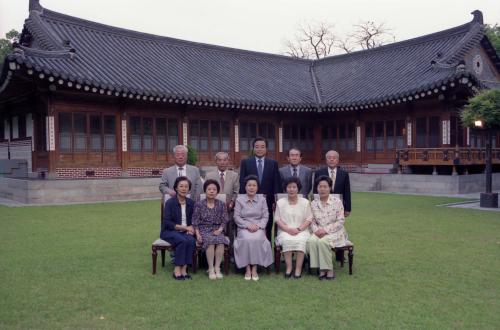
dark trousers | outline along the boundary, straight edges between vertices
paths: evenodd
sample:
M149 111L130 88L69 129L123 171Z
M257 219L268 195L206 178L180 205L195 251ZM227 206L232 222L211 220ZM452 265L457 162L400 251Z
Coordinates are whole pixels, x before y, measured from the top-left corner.
M192 265L193 254L196 246L196 239L191 235L190 235L176 231L168 231L163 234L161 238L169 243L174 247L175 251L175 266Z

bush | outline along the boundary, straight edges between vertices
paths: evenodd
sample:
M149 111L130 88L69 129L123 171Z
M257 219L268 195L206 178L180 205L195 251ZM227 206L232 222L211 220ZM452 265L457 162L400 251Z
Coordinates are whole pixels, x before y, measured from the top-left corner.
M191 146L189 145L187 146L188 150L187 163L190 165L196 166L196 164L198 160L198 156L197 151Z

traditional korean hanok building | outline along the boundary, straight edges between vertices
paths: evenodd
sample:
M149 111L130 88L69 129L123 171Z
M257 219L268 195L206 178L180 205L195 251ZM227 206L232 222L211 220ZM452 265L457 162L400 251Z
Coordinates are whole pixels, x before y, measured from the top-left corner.
M191 145L198 153L200 166L212 165L216 151L228 151L235 166L250 153L252 139L259 135L268 139L269 156L283 162L290 147L297 146L303 151L304 162L316 166L323 163L324 151L331 149L339 150L343 165L349 169L363 171L407 168L419 172L436 170L462 173L484 163L482 136L460 125L458 111L469 96L479 88L500 88L500 59L485 34L481 12L474 11L472 21L450 29L368 50L316 60L306 60L162 37L109 26L58 13L42 7L37 0L30 0L29 11L19 42L3 64L0 80L0 158L27 158L31 173L47 173L51 178L81 178L160 175L162 169L173 162L170 149L177 144ZM493 163L500 164L500 150L495 148ZM500 142L497 134L494 147Z

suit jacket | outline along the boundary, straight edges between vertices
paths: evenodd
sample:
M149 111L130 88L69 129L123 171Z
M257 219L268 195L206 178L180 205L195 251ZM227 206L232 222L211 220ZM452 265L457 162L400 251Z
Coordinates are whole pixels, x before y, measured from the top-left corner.
M221 193L226 194L228 201L235 200L239 192L239 178L238 174L234 171L230 170L226 170L224 178L224 189L221 189ZM220 171L216 170L211 172L207 173L205 178L206 180L211 179L216 180L221 185L219 172Z
M162 221L160 237L164 237L164 233L170 231L175 231L175 225L182 225L182 215L181 206L177 198L170 198L165 203ZM192 225L192 217L195 203L191 198L186 198L186 221L188 226Z
M258 194L265 194L268 206L273 204L275 198L274 195L281 191L281 180L277 162L267 157L265 157L262 179L262 182L259 183ZM239 189L241 194L246 193L244 181L245 177L249 175L255 175L258 177L256 158L257 157L253 156L241 161L240 168L240 187Z
M191 182L191 189L189 192L192 199L198 199L199 196L202 190L202 184L199 169L194 166L186 164L186 175ZM164 169L162 175L161 182L159 186L159 190L164 194L174 192L173 187L175 181L178 176L177 165L175 165L168 168Z
M351 213L351 196L349 174L345 171L338 167L337 167L337 172L336 177L335 184L332 190L332 193L337 194L342 194L344 210ZM319 177L324 175L329 177L328 167L326 167L316 170L314 176L314 180ZM314 184L313 191L316 195L317 191L317 188Z
M312 170L308 167L302 165L298 165L298 177L302 185L302 187L298 193L302 194L306 199L311 191L312 185ZM282 182L292 176L292 172L291 165L285 165L279 169L280 174ZM282 187L281 191L286 193L285 187Z

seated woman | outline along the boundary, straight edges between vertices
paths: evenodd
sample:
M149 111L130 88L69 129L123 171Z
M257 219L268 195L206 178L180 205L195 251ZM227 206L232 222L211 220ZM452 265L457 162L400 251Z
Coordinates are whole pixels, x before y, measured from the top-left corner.
M350 245L344 225L345 220L342 201L338 198L330 195L332 184L332 180L327 176L320 176L315 182L319 195L319 199L315 200L311 203L311 207L313 215L313 220L311 224L311 229L313 233L307 241L307 250L309 255L311 268L319 268L319 280L325 279L330 280L335 278L332 259L333 255L332 248Z
M258 178L254 175L249 175L244 180L246 194L239 195L236 201L234 213L234 220L237 227L237 235L234 241L234 250L235 262L238 268L246 267L245 280L252 280L256 281L259 279L257 269L258 265L267 267L273 263L273 256L270 242L266 237L266 225L268 221L268 210L266 200L263 196L256 194L258 190Z
M180 176L175 181L173 187L177 195L169 199L165 204L160 237L172 245L175 250L175 266L173 276L174 280L185 280L192 278L187 272L187 266L192 264L193 254L196 244L195 231L191 224L194 206L194 201L186 197L191 188L191 182L186 176Z
M284 188L288 195L287 198L282 198L277 201L276 209L274 217L276 223L278 227L278 234L276 238L276 244L280 246L285 258L286 267L285 278L289 279L292 275L292 254L296 253L296 263L293 278L300 278L306 249L306 243L310 235L308 228L312 221L312 215L309 201L303 197L299 197L298 193L302 187L300 180L296 177L290 177L284 181Z
M229 239L224 234L226 225L228 222L228 215L225 203L215 198L220 191L220 186L217 181L211 179L204 181L203 189L207 199L199 201L195 205L193 216L193 226L195 230L198 244L202 245L203 250L205 250L209 269L208 270L209 279L213 280L223 278L220 268L221 261L224 253L224 245L229 245Z

